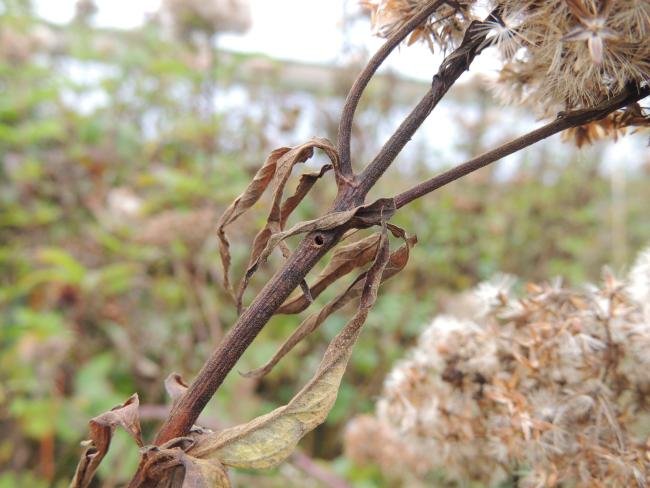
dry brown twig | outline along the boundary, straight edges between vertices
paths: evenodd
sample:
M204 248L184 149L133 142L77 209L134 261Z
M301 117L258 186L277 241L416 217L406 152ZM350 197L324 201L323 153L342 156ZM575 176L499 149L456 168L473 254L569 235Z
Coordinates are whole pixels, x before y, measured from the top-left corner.
M179 380L170 382L174 403L153 444L143 448L140 466L129 486L229 486L224 466L259 468L274 466L289 456L302 436L324 420L335 399L339 384L356 338L375 299L380 282L406 266L409 248L416 242L401 230L387 223L398 208L490 163L561 131L604 118L650 94L647 84L631 81L618 92L591 106L562 113L551 123L395 196L366 204L366 196L435 107L479 53L494 42L488 36L494 26L503 24L501 5L484 20L467 22L456 48L442 62L429 90L368 165L359 173L354 172L350 155L351 128L356 107L365 87L391 51L425 22L431 31L438 21L429 20L432 14L440 13L441 33L459 16L466 18L466 7L452 1L422 2L420 9L399 27L361 73L351 89L343 110L336 149L328 140L316 139L300 146L275 150L240 197L225 211L218 223L218 233L224 272L224 283L234 296L242 313L188 387ZM276 313L297 313L309 305L312 297L344 275L372 262L368 271L360 275L349 290L360 298L357 313L331 343L314 377L287 405L246 424L214 434L193 427L203 409L268 320ZM228 279L230 259L225 228L250 208L267 188L271 188L273 200L266 226L256 236L249 261L248 270L236 295ZM316 182L328 169L333 169L338 189L337 195L328 212L320 218L285 229L287 218ZM381 225L382 231L369 242L361 241L335 254L324 276L310 289L304 280L314 265L352 231ZM276 247L280 247L286 260L245 310L240 306L248 280ZM283 200L284 190L292 168L312 156L314 148L323 149L332 163L318 173L303 177L295 195ZM86 487L110 442L110 435L99 444L91 442L82 456L73 486ZM256 373L263 374L299 340L320 324L341 302L336 299L323 310L308 319L271 362ZM124 406L110 416L111 421L102 432L111 434L115 426L128 424L132 428L137 423L131 416L127 421L120 417L126 410ZM388 228L407 243L402 249L389 253ZM283 240L290 235L305 235L293 253ZM303 296L286 301L297 287L302 287Z

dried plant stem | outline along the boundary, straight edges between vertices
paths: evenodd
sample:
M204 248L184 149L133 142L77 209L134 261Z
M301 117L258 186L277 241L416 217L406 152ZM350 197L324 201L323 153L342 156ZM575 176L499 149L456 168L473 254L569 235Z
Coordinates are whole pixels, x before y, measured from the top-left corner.
M334 228L310 232L243 313L202 368L186 392L177 402L164 423L155 440L157 446L188 433L203 409L240 358L271 317L297 287L316 263L337 243L350 226L340 225ZM330 213L350 210L362 204L368 192L390 165L436 105L463 72L467 70L475 57L482 50L487 31L480 28L482 23L474 22L470 25L460 46L445 59L433 81L431 88L383 147L375 158L361 174L352 178L344 178L352 175L349 157L349 137L356 105L368 81L394 45L395 39L402 39L426 18L425 12L433 11L440 2L435 2L427 6L409 26L384 47L383 53L373 58L356 83L346 103L341 123L340 138L342 183ZM625 92L595 108L564 114L552 123L411 189L399 195L395 200L400 207L460 177L562 130L598 119L648 94L648 89L628 88ZM145 460L130 486L147 486Z
M469 67L474 59L485 46L484 42L488 32L486 29L482 29L483 23L474 21L468 28L461 45L445 58L433 79L431 88L384 145L376 156L359 177L359 185L363 195L369 191L388 168L449 89ZM488 16L487 20L493 19L499 13L495 11Z
M369 61L365 67L356 79L347 95L340 119L337 140L337 148L340 159L340 165L342 173L349 176L353 174L351 165L350 146L353 118L360 99L367 85L377 70L393 50L416 28L425 21L442 5L447 2L443 0L438 0L425 6L403 26L391 36Z
M584 109L560 114L554 121L527 134L511 141L421 183L395 197L395 204L398 209L418 198L423 196L487 165L566 129L579 126L602 118L614 111L650 95L650 87L639 88L634 86L629 86L618 95L590 109Z
M308 234L288 260L282 269L275 274L242 315L204 365L186 393L173 409L154 441L158 446L169 440L187 433L227 375L270 318L323 255L335 245L343 234L344 229L337 228L332 230ZM348 210L363 202L367 193L399 153L445 93L472 62L487 33L477 34L475 28L480 23L476 22L469 27L461 46L444 60L430 90L384 146L377 157L362 174L356 184L342 186L333 207L333 211ZM411 29L416 28L419 22L411 24Z
M277 272L260 292L253 302L242 314L201 369L186 393L175 406L156 437L155 444L160 445L169 440L187 433L230 371L270 318L323 255L337 243L344 231L342 228L327 232L317 232L307 236L281 269Z

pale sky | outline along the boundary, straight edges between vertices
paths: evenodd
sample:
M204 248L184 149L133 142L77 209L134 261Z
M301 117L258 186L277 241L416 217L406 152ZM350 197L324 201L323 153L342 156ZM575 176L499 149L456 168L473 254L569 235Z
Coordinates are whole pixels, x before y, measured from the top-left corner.
M315 63L331 64L339 61L345 40L341 27L345 9L352 11L358 7L358 0L250 0L253 27L243 35L224 35L219 38L220 47L245 52L259 52L275 58ZM106 27L131 28L141 24L146 15L159 9L161 0L95 0L99 10L95 20L97 25ZM384 66L404 76L430 81L441 60L439 56L433 56L425 45L419 44L396 50ZM74 14L75 0L34 0L38 13L48 20L61 23L68 22ZM617 144L608 144L606 149L608 165L630 164L628 156L636 146L632 138L624 138ZM383 42L370 34L370 26L359 23L354 31L348 33L348 41L366 48L369 57ZM485 53L472 64L472 73L495 74L497 65L489 53ZM439 134L451 129L438 119L438 123L427 121L422 131Z
M338 60L344 40L341 27L345 9L352 11L357 8L358 0L250 0L253 27L243 35L223 35L219 41L221 47L246 52L260 52L276 58L319 63L332 63ZM97 25L107 27L131 28L141 24L146 14L156 11L162 0L95 0L99 10L95 20ZM388 67L406 76L422 79L431 79L437 64L427 47L422 44L396 51L389 60ZM74 13L75 0L35 0L35 4L39 14L51 21L62 23L69 21ZM348 34L349 40L373 53L384 41L371 36L369 25L362 24Z

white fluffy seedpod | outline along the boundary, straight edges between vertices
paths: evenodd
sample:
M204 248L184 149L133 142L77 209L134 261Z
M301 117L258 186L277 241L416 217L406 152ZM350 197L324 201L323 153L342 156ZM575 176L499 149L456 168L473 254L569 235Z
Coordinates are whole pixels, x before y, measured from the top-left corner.
M573 290L557 281L549 285L528 285L526 296L518 300L509 293L512 278L481 285L476 290L487 310L472 320L443 316L437 318L424 330L416 347L388 374L373 423L384 439L399 439L400 446L409 446L409 465L443 470L449 478L464 483L475 481L493 485L515 475L523 486L556 486L562 482L572 486L645 486L650 468L648 445L650 409L646 400L650 390L650 323L647 311L650 288L650 252L642 253L626 281L621 281L606 272L602 285ZM378 461L381 456L372 449L377 443L358 435L348 449L354 459L355 446L365 446L364 461ZM398 464L403 449L390 449Z

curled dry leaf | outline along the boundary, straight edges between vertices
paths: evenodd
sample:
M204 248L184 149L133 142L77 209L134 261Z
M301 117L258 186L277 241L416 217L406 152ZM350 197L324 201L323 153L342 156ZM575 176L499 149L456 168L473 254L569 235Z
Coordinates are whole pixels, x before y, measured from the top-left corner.
M225 430L217 434L207 435L198 437L195 445L188 450L188 454L197 458L215 460L226 466L257 469L271 468L278 465L288 457L302 437L325 420L336 399L338 389L354 344L366 319L369 310L376 300L378 286L389 259L388 237L384 230L379 246L377 256L365 279L359 307L355 315L329 345L315 375L288 404L275 410L248 423Z
M306 195L320 177L332 167L338 167L338 155L333 145L328 140L315 138L305 144L295 147L278 159L274 176L269 184L272 188L273 198L265 227L259 231L254 240L246 273L240 285L236 298L238 309L241 313L243 295L256 268L255 264L271 236L283 230L289 216ZM322 149L328 156L332 164L323 166L319 172L304 174L301 178L295 193L282 204L282 198L286 184L293 168L296 164L304 162L312 156L314 147ZM291 252L283 242L280 246L285 259ZM301 287L305 289L306 285Z
M333 168L333 164L327 164L322 166L320 170L316 172L306 173L302 174L294 194L289 197L283 202L280 214L281 218L280 223L282 230L286 224L287 219L312 188L318 179Z
M372 261L375 257L380 235L378 232L367 237L336 249L331 259L325 268L316 279L315 283L310 289L310 294L313 298L317 297L334 282L352 271L365 265ZM302 294L289 299L277 310L276 314L295 314L303 311L310 305L309 301Z
M168 375L164 382L165 390L172 400L173 406L180 399L187 389L188 387L187 383L183 379L180 374L174 372Z
M314 147L322 149L329 157L334 167L338 169L338 155L332 144L325 139L315 138L302 145L292 148L283 147L272 151L263 165L257 172L251 182L242 194L236 198L220 217L217 223L217 230L221 258L224 271L224 285L227 290L232 291L228 275L231 259L228 240L224 228L236 220L256 203L270 184L273 190L273 200L266 227L257 234L254 242L251 257L252 261L257 249L264 249L266 241L271 234L280 230L283 219L283 211L290 213L311 188L316 179L324 174L327 168L323 169L318 173L307 178L299 184L298 190L290 202L282 206L281 201L285 186L295 164L306 161L312 156Z
M321 167L320 171L312 173L306 173L301 176L296 190L293 195L286 199L282 206L280 214L281 216L280 229L284 229L287 220L289 216L311 189L318 179L319 179L328 171L335 167L331 164L327 164ZM300 284L304 299L309 304L313 302L313 297L309 287L304 278ZM241 297L239 297L238 304L239 309L241 309Z
M229 269L231 261L231 256L229 250L229 242L225 233L225 227L236 220L246 211L259 200L275 173L278 159L290 150L290 148L284 147L272 151L263 165L257 172L251 182L241 195L237 197L218 219L217 226L217 231L219 242L220 255L224 271L223 282L226 289L231 290L229 279Z
M150 478L162 480L156 484L157 488L230 488L231 485L223 465L217 461L200 459L189 455L180 447L165 449L153 449L148 452L148 458L146 470ZM179 471L179 467L184 468Z
M133 394L125 403L89 420L90 440L84 442L86 447L80 459L73 479L70 485L71 488L83 488L88 487L96 471L109 448L113 433L117 426L124 428L134 439L139 447L143 447L138 410L139 406L138 394Z
M268 257L279 244L288 238L297 235L317 231L324 231L342 227L361 229L377 225L393 216L396 210L394 199L390 198L382 198L368 205L362 205L349 210L329 213L317 219L298 223L288 230L276 233L269 238L265 248L260 254L257 260L248 270L251 275Z
M304 320L281 346L271 359L261 367L246 373L241 374L246 377L257 378L264 376L270 372L281 359L306 337L313 332L333 313L341 308L354 299L358 298L362 291L363 283L368 273L364 272L343 292L329 302L318 312L311 315ZM401 228L389 225L390 230L398 237L402 238L407 242L397 250L391 253L387 264L382 274L381 281L382 283L401 271L406 265L409 259L410 249L418 241L415 236L407 237Z

